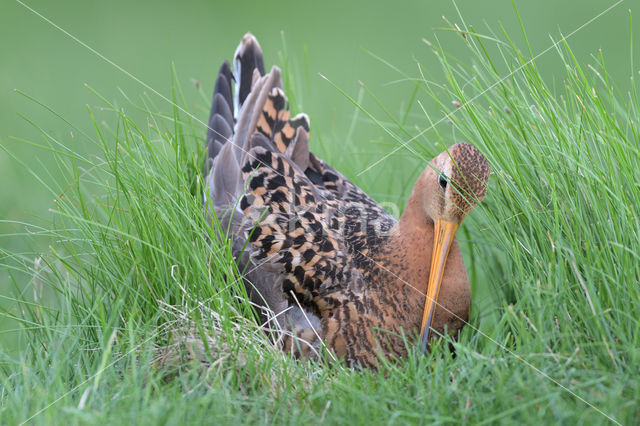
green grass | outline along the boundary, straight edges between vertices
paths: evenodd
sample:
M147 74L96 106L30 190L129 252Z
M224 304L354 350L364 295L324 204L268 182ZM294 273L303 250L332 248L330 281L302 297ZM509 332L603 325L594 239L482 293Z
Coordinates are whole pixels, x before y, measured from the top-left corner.
M358 371L341 366L296 361L276 351L254 321L227 244L207 241L206 235L215 234L203 218L201 202L204 128L178 107L167 113L145 95L118 108L103 98L103 110L88 109L96 134L70 129L82 143L100 147L100 155L82 155L43 130L38 144L56 158L62 180L26 164L56 200L53 225L30 230L50 240L50 250L38 259L2 250L2 262L15 278L12 300L21 308L3 313L19 322L20 353L0 352L0 418L3 423L179 423L270 423L497 423L638 423L640 419L640 321L635 308L640 304L640 232L636 211L640 201L639 103L635 79L628 94L619 92L599 57L589 65L577 62L566 42L558 43L555 54L567 71L550 85L545 82L527 46L521 52L505 33L484 35L461 25L465 38L452 25L451 32L424 46L438 57L442 67L431 75L398 75L398 90L406 90L406 105L394 112L363 85L352 127L375 126L394 144L425 130L412 144L361 176L357 174L385 154L357 144L357 129L346 137L347 149L365 150L359 164L340 163L335 139L312 127L312 149L320 152L382 202L404 200L424 162L455 140L474 143L489 159L493 172L487 197L458 233L472 280L474 304L471 320L457 341L439 341L425 357L413 348L407 360L382 364L378 371ZM468 48L463 60L450 57L445 47L455 42ZM184 109L186 105L174 72L173 101ZM126 109L146 111L147 121L131 121ZM295 94L301 79L286 82ZM391 180L378 170L394 170Z

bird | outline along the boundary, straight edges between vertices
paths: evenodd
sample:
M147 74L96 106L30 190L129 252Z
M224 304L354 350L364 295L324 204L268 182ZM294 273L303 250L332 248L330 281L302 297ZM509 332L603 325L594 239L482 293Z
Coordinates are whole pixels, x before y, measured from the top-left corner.
M445 332L457 332L468 322L471 300L469 280L455 233L460 223L485 196L490 174L490 164L477 148L467 143L456 143L430 161L417 179L403 212L397 220L354 183L309 150L310 118L303 112L292 117L282 83L282 71L275 65L266 73L261 45L250 32L242 38L233 56L233 69L228 60L223 61L216 78L206 140L204 212L209 222L215 221L218 236L230 241L232 253L244 278L247 294L258 311L259 320L275 337L282 350L298 358L318 359L327 353L353 367L377 369L381 359L401 359L408 354L407 336L420 336L422 349L427 348L431 339Z

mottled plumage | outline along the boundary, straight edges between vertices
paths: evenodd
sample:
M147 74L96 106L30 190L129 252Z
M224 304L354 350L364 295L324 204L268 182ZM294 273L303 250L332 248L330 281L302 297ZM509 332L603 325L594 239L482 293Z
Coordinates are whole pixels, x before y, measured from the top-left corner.
M455 144L448 154L438 156L419 178L401 220L397 221L358 187L309 151L310 120L303 113L291 118L277 66L266 75L259 45L252 35L246 34L234 56L234 75L227 61L222 64L215 86L207 140L207 200L225 229L230 229L233 251L241 268L246 271L247 287L253 302L262 308L261 319L281 331L282 348L298 356L315 357L323 345L353 365L375 367L379 356L403 356L407 350L401 336L418 332L425 305L426 282L431 281L429 260L434 246L434 219L444 216L458 223L485 194L489 171L488 163L472 145ZM468 317L470 298L468 280L457 243L452 239L432 329L461 329ZM447 174L444 186L438 172ZM231 82L235 78L235 99Z

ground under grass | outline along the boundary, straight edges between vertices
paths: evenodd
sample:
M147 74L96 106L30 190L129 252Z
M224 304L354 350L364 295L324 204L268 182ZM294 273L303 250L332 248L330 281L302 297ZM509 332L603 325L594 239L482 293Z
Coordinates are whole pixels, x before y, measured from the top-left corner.
M201 207L204 129L197 117L188 113L175 77L171 112L161 112L150 97L140 97L127 107L146 111L146 121L135 121L105 100L102 111L88 110L97 132L76 137L99 148L100 155L82 155L44 130L38 144L57 157L62 180L27 164L56 199L55 224L28 230L50 240L49 250L37 257L2 251L2 263L14 276L15 292L10 298L20 308L2 313L20 322L19 353L0 351L0 419L2 424L151 423L431 423L638 423L640 419L640 319L636 311L640 301L640 229L636 210L640 203L640 106L633 78L630 91L620 92L608 76L604 60L578 64L565 42L557 43L555 54L566 70L550 84L544 81L526 46L520 51L505 34L479 34L472 28L452 26L452 42L468 45L468 56L461 60L449 57L438 41L425 42L425 49L440 57L441 68L428 74L418 65L415 76L398 75L407 89L407 103L400 112L389 111L366 86L362 93L372 107L359 106L353 125L375 125L392 146L355 164L343 164L341 170L381 201L402 204L423 164L449 144L463 140L475 144L489 159L493 171L487 197L458 233L472 281L474 305L470 322L456 341L443 339L425 356L413 348L408 359L382 363L377 371L352 370L340 364L296 361L280 353L257 326L226 242L207 240L215 224L206 224ZM342 155L333 148L341 143L312 128L312 148L332 161ZM368 166L412 137L413 141L373 168ZM396 170L394 179L381 182L375 167ZM342 149L362 150L366 143ZM295 83L285 82L295 94Z

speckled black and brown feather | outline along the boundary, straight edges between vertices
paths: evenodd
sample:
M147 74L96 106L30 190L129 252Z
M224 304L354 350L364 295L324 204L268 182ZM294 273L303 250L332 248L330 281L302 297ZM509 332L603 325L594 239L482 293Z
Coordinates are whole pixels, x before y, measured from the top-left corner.
M282 89L274 87L268 95L257 123L256 130L264 135L272 142L281 153L285 153L291 142L294 138L298 127L304 128L306 132L309 132L309 125L308 120L305 115L300 115L289 120L290 114L288 102Z

